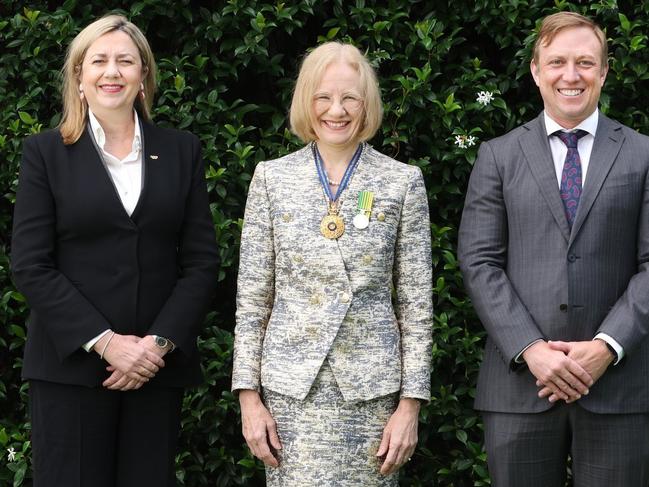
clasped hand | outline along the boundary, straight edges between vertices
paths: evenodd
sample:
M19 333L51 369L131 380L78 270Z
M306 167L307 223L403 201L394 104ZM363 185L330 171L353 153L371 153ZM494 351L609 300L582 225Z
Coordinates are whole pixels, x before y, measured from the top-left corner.
M110 333L106 335L94 345L95 351L105 350L103 358L110 364L106 369L112 374L103 382L103 386L109 389L125 391L138 389L152 378L165 364L162 358L166 352L156 345L152 336L148 335L142 338L132 335L121 335L116 333L111 340ZM105 348L108 338L111 342Z
M536 384L540 389L537 395L541 398L547 398L552 403L562 399L567 403L573 402L588 394L591 387L602 375L613 360L612 354L606 346L605 342L596 339L591 341L565 342L560 341L538 342L529 347L522 355L530 371L537 379Z

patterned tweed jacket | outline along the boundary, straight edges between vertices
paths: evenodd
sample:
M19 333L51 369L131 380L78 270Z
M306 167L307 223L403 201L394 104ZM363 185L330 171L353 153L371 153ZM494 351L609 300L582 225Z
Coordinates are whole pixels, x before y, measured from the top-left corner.
M320 221L327 212L327 202L320 184L310 145L277 160L262 162L257 167L249 189L242 235L238 286L232 390L267 388L300 399L305 399L324 360L328 360L345 401L367 400L399 391L401 396L428 400L430 393L430 365L432 334L432 286L429 211L421 169L394 160L365 145L359 164L347 188L340 197L345 233L336 240L327 239L320 232ZM374 199L369 226L364 229L355 228L351 222L357 211L357 199L359 191L373 191Z

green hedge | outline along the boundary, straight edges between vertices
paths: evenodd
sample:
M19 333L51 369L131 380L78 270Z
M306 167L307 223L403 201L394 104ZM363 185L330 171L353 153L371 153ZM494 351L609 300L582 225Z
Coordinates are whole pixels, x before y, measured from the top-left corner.
M647 101L649 2L602 0L595 2L496 0L455 1L387 0L306 0L301 2L150 0L123 3L107 0L53 2L0 0L0 155L0 187L0 403L0 485L29 485L30 448L24 384L20 381L21 355L25 337L26 303L10 281L8 260L12 210L22 138L58 123L60 108L57 73L61 66L65 47L82 26L113 9L120 9L148 35L160 67L160 87L154 105L156 123L190 130L201 137L220 255L219 290L200 341L207 383L185 397L181 445L177 473L181 486L263 485L263 467L251 458L241 438L237 402L229 392L238 246L247 187L256 162L292 151L301 144L286 128L286 117L293 81L303 52L329 38L350 41L364 49L378 71L385 105L385 122L372 144L385 153L423 168L431 207L436 310L432 402L422 410L419 448L402 473L402 486L489 486L478 415L471 408L484 334L464 293L454 251L465 186L480 141L496 136L535 116L543 106L527 70L535 21L556 10L574 10L592 16L605 27L610 40L611 68L602 99L602 110L619 120L649 134ZM486 105L476 101L481 90L494 94ZM16 453L12 462L8 460L8 448Z

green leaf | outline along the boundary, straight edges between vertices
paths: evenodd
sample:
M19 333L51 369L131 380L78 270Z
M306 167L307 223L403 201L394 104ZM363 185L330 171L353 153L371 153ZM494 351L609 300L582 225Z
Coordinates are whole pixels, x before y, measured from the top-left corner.
M631 24L627 17L622 12L618 13L618 17L620 21L621 28L626 32L630 31L631 29Z
M180 93L184 90L185 86L185 81L184 77L180 75L176 75L174 78L174 84L176 91Z
M337 35L340 30L340 27L335 27L330 29L329 29L326 35L326 39L329 40L333 40Z
M25 338L25 333L23 328L17 325L13 324L12 323L9 327L10 331L16 336L23 339Z
M29 113L23 111L19 111L19 116L22 122L28 125L33 125L36 121L37 120L33 119Z

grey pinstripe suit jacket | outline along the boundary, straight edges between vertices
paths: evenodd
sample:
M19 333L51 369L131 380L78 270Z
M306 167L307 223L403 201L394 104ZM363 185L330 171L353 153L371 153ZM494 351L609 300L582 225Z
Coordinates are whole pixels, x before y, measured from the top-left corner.
M346 232L338 240L329 240L319 233L320 220L326 213L326 202L309 146L277 160L262 162L257 166L249 191L242 234L238 288L232 389L259 389L260 385L280 393L300 399L306 396L324 360L328 358L345 401L365 400L400 391L402 397L429 399L432 328L432 288L429 213L422 175L419 168L394 161L366 145L355 173L342 196L341 212L346 224ZM359 230L351 224L360 190L374 191L373 212L368 229ZM396 298L395 308L390 298L393 284Z
M512 365L517 354L535 339L590 340L599 332L607 333L623 346L627 357L619 364L611 367L579 402L587 410L602 413L628 413L649 411L649 276L649 138L600 114L588 172L576 218L571 232L565 218L542 115L536 119L499 138L483 143L470 179L459 237L459 256L466 287L488 335L475 404L477 409L504 412L538 412L551 407L547 399L538 399L534 378L527 368Z

